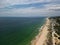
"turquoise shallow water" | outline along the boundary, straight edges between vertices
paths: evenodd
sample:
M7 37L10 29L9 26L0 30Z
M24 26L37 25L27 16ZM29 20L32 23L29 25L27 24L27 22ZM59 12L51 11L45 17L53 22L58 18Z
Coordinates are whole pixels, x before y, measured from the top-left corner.
M39 29L44 22L45 18L39 17L28 17L30 18L26 17L0 17L0 45L30 45L30 42L34 37L35 36L38 34L38 27Z

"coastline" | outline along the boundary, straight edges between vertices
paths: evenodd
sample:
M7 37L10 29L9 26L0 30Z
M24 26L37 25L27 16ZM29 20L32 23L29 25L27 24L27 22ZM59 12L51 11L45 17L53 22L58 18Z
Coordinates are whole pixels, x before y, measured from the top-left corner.
M41 28L39 32L39 33L31 43L31 45L60 45L60 30L59 32L60 28L60 17L49 17L51 18L46 18L46 22L44 24Z
M50 32L48 30L51 22L50 21L47 17L46 20L46 21L43 25L42 27L41 25L41 29L40 27L39 32L37 36L31 41L31 45L46 45L47 40L47 36Z
M35 44L35 42L37 42L38 38L39 38L42 32L42 30L44 26L41 26L41 28L39 30L38 36L37 34L34 39L31 41L31 45L36 45ZM34 43L34 44L33 44L33 43Z

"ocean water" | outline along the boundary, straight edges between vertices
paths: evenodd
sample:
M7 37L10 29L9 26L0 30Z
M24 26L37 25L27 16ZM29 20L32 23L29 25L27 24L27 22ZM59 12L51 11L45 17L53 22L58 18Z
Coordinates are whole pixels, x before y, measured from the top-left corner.
M0 45L30 45L31 40L38 34L38 30L44 22L45 18L43 17L0 17Z

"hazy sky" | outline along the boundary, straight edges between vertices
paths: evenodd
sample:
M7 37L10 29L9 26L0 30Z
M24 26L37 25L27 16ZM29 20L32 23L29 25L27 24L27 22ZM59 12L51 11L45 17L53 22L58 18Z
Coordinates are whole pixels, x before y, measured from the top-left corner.
M60 0L0 0L0 17L3 16L17 16L17 17L21 16L19 17L24 16L22 17L31 16L54 16L59 15L60 17Z

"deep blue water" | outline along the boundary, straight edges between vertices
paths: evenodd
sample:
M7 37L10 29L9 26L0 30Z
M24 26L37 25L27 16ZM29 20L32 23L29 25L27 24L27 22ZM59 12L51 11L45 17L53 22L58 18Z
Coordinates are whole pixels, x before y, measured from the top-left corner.
M43 17L0 17L0 45L30 45L30 41L34 38L34 36L38 34L38 27L39 29L44 22L45 18Z

